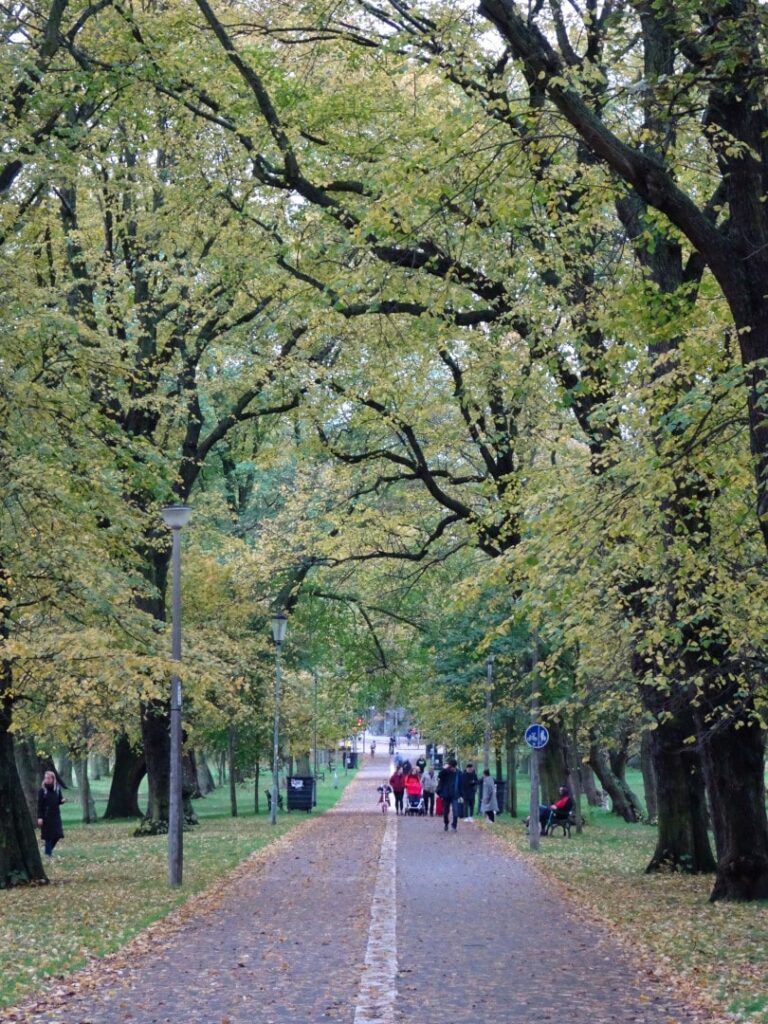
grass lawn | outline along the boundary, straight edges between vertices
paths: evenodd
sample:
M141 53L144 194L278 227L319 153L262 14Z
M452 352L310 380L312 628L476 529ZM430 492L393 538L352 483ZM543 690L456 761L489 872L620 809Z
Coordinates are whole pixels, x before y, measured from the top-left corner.
M560 834L542 839L540 853L531 853L521 821L502 814L496 834L511 843L516 851L552 881L563 885L581 907L619 931L631 952L644 952L664 970L678 976L681 989L699 993L720 1007L753 1024L768 1024L768 902L708 904L713 876L645 875L644 870L655 848L656 829L645 825L630 825L608 813L589 809L583 834L562 839ZM521 817L527 814L529 790L521 777L518 807ZM627 773L635 793L642 794L641 780Z
M69 792L62 808L65 836L46 869L52 884L0 890L0 1011L41 990L46 976L68 973L84 965L89 958L117 950L142 929L215 882L253 852L307 821L306 812L280 813L277 826L271 828L267 814L254 815L252 783L238 788L239 818L229 817L229 787L221 788L193 804L201 823L184 835L184 883L182 889L169 889L167 882L167 836L133 838L136 820L81 825L77 792ZM318 785L316 814L333 805L355 773L339 773L338 789L334 789L330 777ZM92 783L98 814L103 814L109 786L109 779ZM262 809L265 804L263 792L270 779L262 777Z

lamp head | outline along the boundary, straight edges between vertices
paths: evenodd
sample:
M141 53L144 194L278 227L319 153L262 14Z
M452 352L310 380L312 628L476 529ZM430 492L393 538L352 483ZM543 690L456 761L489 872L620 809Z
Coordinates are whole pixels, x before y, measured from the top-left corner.
M287 628L287 617L281 608L273 617L271 622L273 639L275 644L279 647L284 641Z
M189 506L182 504L176 504L164 507L161 511L164 522L167 527L172 530L177 530L186 526L190 519L192 510Z

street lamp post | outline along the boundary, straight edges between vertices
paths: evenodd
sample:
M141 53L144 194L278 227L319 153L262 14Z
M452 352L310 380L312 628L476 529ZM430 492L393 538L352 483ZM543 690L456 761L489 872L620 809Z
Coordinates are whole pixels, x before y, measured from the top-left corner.
M170 749L168 845L168 884L176 888L182 884L183 864L182 754L182 699L181 680L177 671L171 673L170 716ZM172 533L172 662L181 663L181 530L190 521L191 509L185 505L172 505L162 509L163 520Z
M279 794L278 781L279 731L281 676L281 651L287 628L287 617L281 608L272 619L272 633L276 651L275 666L274 707L273 740L272 785L272 794L270 810L270 823L275 826L277 819L278 795Z
M484 769L490 770L490 763L491 728L492 720L492 697L493 677L494 655L489 655L487 659L487 678L485 712L484 746L483 753Z

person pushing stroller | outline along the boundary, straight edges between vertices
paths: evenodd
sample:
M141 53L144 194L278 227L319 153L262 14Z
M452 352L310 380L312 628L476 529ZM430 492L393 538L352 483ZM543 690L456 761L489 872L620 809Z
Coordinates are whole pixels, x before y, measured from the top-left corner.
M422 785L421 779L418 773L412 771L405 776L405 787L407 803L406 809L406 813L411 814L424 814L424 807Z

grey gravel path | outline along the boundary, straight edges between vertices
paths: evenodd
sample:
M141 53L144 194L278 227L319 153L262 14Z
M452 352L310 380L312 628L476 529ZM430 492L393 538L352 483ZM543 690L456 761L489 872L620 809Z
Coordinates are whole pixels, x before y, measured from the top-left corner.
M386 820L376 807L376 784L389 770L382 756L373 767L364 769L346 792L337 810L318 819L239 880L217 909L192 921L155 952L138 957L119 977L86 994L74 994L64 1007L41 1008L27 1018L30 1024L353 1024L372 1019L356 1006L365 962L372 902ZM460 823L458 832L445 834L438 819L398 818L396 824L396 881L397 975L391 1010L380 1013L381 1024L519 1024L536 1021L557 1021L566 1024L692 1024L699 1019L681 1008L616 950L607 936L571 915L558 897L550 897L541 882L492 839L484 825Z
M486 826L459 822L458 832L443 833L442 820L403 818L398 836L398 916L404 940L399 960L397 1019L398 1023L511 1024L546 1020L563 1024L672 1024L688 1024L695 1019L649 979L640 975L631 961L619 954L607 934L573 917L559 898L549 895L542 881L491 839Z

